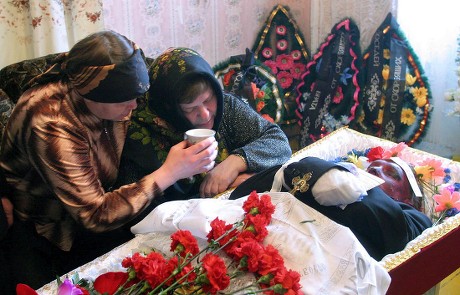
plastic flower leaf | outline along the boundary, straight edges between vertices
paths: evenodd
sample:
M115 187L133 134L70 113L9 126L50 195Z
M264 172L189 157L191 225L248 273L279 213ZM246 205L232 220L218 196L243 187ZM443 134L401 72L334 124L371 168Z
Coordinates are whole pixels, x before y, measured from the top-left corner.
M444 188L441 193L442 194L437 194L433 196L433 197L437 204L435 208L436 213L437 212L442 212L442 211L454 208L458 210L460 210L460 192L455 192L451 193L447 188Z
M106 294L111 295L115 293L118 289L121 286L128 280L129 276L127 272L108 272L98 276L94 282L94 289L101 294Z
M21 283L16 285L16 294L19 295L38 295L38 293L33 289L29 286L25 284L21 284Z
M59 287L58 290L58 295L82 295L83 293L83 291L78 288L72 283L70 279L65 279Z
M347 69L346 67L341 75L340 80L343 83L341 84L347 85L347 79L351 78L353 76L347 72L351 69L347 67Z
M407 108L403 108L401 112L401 123L402 123L409 126L413 124L415 122L416 118L416 117L412 109Z

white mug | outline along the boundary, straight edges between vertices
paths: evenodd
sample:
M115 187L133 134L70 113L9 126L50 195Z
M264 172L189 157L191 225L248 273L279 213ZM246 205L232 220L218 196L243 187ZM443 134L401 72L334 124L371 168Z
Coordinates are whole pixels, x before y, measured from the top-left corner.
M184 139L188 141L190 145L192 145L201 141L207 138L212 137L214 136L216 132L214 130L210 129L191 129L187 131L186 131L184 135Z

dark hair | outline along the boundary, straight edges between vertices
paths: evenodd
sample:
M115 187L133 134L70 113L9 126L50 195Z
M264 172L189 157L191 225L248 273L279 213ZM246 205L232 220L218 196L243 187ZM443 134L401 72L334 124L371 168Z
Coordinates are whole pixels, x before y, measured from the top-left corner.
M208 89L213 89L211 82L207 78L203 76L195 76L192 78L187 80L180 84L178 91L178 104L185 104L193 102L197 96L201 94Z
M101 66L120 63L129 58L133 54L134 50L132 42L124 36L113 31L101 31L90 35L81 40L72 47L68 54L66 68L69 73L78 73L83 67L90 66Z

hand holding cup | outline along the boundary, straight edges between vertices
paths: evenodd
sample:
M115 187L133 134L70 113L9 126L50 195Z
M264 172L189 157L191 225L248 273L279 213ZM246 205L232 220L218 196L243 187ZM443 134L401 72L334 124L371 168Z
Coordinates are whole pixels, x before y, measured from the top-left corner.
M184 137L184 139L188 141L189 145L193 145L207 138L216 136L215 135L215 131L211 129L191 129L187 131L186 130Z

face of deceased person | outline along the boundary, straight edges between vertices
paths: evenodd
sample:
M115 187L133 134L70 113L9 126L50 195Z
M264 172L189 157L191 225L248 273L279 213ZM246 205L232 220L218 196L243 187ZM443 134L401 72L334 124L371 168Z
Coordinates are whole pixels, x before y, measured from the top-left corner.
M410 199L412 195L411 187L408 179L403 169L396 163L389 159L383 159L379 160L376 160L371 163L367 169L368 172L384 180L386 182L380 185L380 187L383 191L394 199L403 202L407 199Z
M181 109L187 119L197 128L212 129L217 109L217 99L212 88L208 88L199 95L190 103L180 104Z

